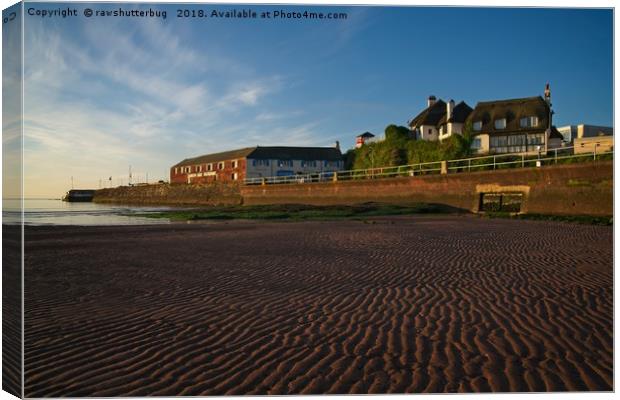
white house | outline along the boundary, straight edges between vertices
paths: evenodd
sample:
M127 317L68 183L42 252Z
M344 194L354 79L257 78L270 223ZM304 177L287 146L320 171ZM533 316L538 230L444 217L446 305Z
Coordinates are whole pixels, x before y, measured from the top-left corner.
M472 148L481 154L522 153L545 153L551 149L561 147L563 138L562 134L552 125L551 94L548 83L545 89L545 99L539 96L524 98L479 102L468 118L467 123L472 125L474 138Z
M427 101L427 107L415 117L409 121L408 125L415 139L434 141L443 140L449 137L453 134L462 134L467 117L472 112L472 108L462 101L455 105L454 99L447 102L441 100L437 100L435 96L430 96Z

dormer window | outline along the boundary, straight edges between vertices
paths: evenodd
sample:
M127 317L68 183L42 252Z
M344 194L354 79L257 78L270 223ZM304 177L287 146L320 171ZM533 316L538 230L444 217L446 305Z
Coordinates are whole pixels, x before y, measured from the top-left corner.
M473 130L476 131L481 131L482 127L482 121L477 121L473 123Z
M524 117L520 119L520 126L523 128L527 128L534 127L538 126L538 117L534 116L530 116L528 117Z
M500 119L498 119L494 121L494 125L495 129L505 129L506 127L506 119L504 118Z

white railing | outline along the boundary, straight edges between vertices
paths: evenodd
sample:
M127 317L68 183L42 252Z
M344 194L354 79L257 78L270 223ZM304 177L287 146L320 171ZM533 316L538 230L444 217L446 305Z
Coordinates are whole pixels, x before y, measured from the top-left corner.
M512 168L539 167L546 165L552 165L567 159L581 160L589 158L593 160L603 156L613 154L613 149L606 151L597 151L597 148L603 146L599 143L594 143L592 152L574 154L574 147L564 147L548 150L547 154L535 152L502 154L495 154L477 157L453 160L429 162L389 167L379 167L353 170L321 172L299 175L253 178L245 178L244 185L268 184L313 183L361 179L376 179L425 175L432 174L441 174Z

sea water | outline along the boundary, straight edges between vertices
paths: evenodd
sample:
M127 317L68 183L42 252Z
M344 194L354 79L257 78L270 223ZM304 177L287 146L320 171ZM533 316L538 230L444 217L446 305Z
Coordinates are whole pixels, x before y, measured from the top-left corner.
M149 218L137 215L141 213L151 213L173 209L171 207L152 207L144 206L140 207L132 206L104 204L87 202L65 202L58 199L24 199L23 221L26 225L128 225L159 224L170 223L169 219L163 218ZM21 220L20 199L2 199L3 211L2 224L19 224Z

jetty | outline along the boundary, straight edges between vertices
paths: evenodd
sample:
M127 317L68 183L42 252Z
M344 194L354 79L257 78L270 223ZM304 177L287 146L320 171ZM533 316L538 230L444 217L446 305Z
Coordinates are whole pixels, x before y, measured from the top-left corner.
M73 189L68 191L62 199L63 201L72 202L92 202L95 192L95 190L88 189L84 189L78 190Z

